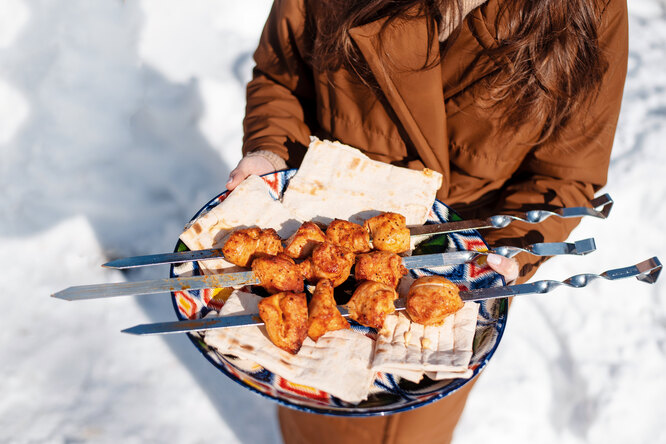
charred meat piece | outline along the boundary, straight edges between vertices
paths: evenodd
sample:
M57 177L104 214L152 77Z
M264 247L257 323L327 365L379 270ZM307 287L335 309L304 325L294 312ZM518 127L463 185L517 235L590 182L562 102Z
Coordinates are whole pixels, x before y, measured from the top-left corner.
M371 250L370 243L370 237L368 231L363 227L357 224L339 219L336 219L329 224L326 230L326 236L329 241L346 249L354 253L363 253Z
M317 284L308 307L309 312L308 319L308 336L316 342L325 332L350 328L349 324L345 318L341 315L336 305L334 297L334 288L329 280L321 279Z
M299 228L287 241L284 253L295 259L303 259L311 254L313 249L320 243L324 242L327 240L326 236L319 226L313 222L304 222Z
M297 266L302 277L305 280L312 283L316 283L317 279L314 275L311 259L307 258L299 264Z
M393 288L381 283L372 281L363 281L356 289L347 306L351 318L362 325L379 329L383 326L387 314L392 314L395 310L394 301L398 296L396 292Z
M411 285L406 300L406 310L413 322L425 325L441 325L446 317L450 314L454 313L462 308L464 304L459 295L459 290L457 286L447 279L439 276L426 276L418 279Z
M342 247L329 242L325 242L316 246L312 253L311 257L302 262L299 266L302 276L310 282L316 282L322 279L327 279L331 281L334 288L343 283L350 275L351 268L354 265L355 255Z
M256 257L277 255L283 251L281 240L274 229L261 229L257 227L242 229L234 231L229 237L222 248L225 260L241 267L248 267Z
M365 221L364 226L370 233L374 248L378 250L387 251L395 253L402 253L410 250L410 234L409 230L406 226L406 220L403 215L396 213L386 212Z
M358 255L356 259L355 272L355 279L359 282L364 280L368 280L383 283L395 289L403 275L407 273L407 269L403 266L401 257L394 253L383 251L374 251L372 252Z
M304 288L304 283L301 268L295 264L294 260L284 254L280 254L276 256L271 256L259 257L252 262L252 269L260 281L262 286L271 294L284 291L303 292Z
M308 313L306 296L305 293L282 292L263 299L258 303L259 315L264 322L269 338L276 346L290 353L295 354L299 351L307 335Z

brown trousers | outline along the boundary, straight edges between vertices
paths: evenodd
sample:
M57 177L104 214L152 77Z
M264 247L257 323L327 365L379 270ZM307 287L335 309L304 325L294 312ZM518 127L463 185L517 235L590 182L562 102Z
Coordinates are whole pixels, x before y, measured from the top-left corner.
M454 429L461 415L469 393L477 378L475 378L457 391L437 402L412 410L387 416L363 417L345 417L320 415L298 411L290 408L278 407L278 415L284 444L359 444L403 444L415 442L425 444L447 444L451 442Z

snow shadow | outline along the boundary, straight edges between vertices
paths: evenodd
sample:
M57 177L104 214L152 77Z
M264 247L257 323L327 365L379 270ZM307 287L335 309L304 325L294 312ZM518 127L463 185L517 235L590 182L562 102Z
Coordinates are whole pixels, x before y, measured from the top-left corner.
M142 10L134 2L78 2L35 2L29 11L29 18L10 45L0 49L0 79L25 112L7 141L0 142L0 188L4 190L0 205L0 226L7 237L27 237L48 229L65 220L82 215L87 218L105 255L110 259L172 250L184 225L203 204L223 190L230 167L223 162L220 154L204 137L197 126L204 110L197 80L175 84L141 61L137 48L143 20ZM199 384L217 410L221 418L242 442L269 442L269 428L247 426L274 422L274 405L236 385L205 360L184 335L163 337L171 351ZM174 320L175 316L168 294L137 298L137 302L152 322ZM126 274L128 281L166 277L168 273L164 267Z

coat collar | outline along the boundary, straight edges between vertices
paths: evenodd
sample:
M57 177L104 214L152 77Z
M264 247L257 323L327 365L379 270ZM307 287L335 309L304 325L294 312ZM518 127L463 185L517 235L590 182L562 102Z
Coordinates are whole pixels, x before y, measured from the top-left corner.
M415 19L397 20L391 23L382 34L381 44L378 37L386 19L382 19L351 29L350 33L369 66L377 82L419 155L427 167L444 173L442 189L448 194L449 184L449 176L448 138L446 132L446 120L439 62L429 69L422 69L426 56L427 29L425 19ZM386 69L379 54L381 47L390 48L391 60L397 65L390 70ZM438 42L436 38L431 43L431 59L427 62L436 62L438 55Z
M449 99L467 88L471 85L487 75L500 69L498 64L488 57L482 54L484 50L494 47L497 43L494 34L494 28L489 29L487 16L494 17L497 12L497 2L489 1L484 5L474 10L468 15L456 40L449 49L449 53L453 55L454 59L442 64L442 77L445 101Z
M476 8L463 26L469 27L461 33L462 40L453 46L448 54L456 54L451 64L445 64L444 71L439 61L439 43L436 32L430 44L430 58L425 65L433 67L423 70L427 49L424 44L427 40L427 18L416 18L395 20L381 33L382 43L378 37L386 19L380 19L350 30L351 36L366 60L377 82L415 148L427 167L442 172L444 177L440 196L448 195L450 180L448 137L446 126L445 100L496 69L496 65L488 59L476 64L474 59L482 48L495 42L485 25L486 20L480 8ZM382 62L387 59L379 56L382 47L388 48L394 67L388 70ZM455 45L462 45L461 51L455 51Z

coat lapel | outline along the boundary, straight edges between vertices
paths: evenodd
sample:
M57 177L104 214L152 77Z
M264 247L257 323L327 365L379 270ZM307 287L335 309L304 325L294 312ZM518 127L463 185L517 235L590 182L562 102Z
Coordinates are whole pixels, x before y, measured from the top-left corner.
M423 69L426 58L427 24L425 18L395 20L381 34L383 42L379 41L380 31L386 20L382 19L351 29L350 33L363 55L385 96L415 148L426 166L443 173L443 184L438 196L448 197L450 181L450 166L445 101L462 91L484 77L498 70L498 65L485 55L480 55L483 50L496 45L496 31L487 27L494 22L487 17L495 17L499 6L497 0L490 0L481 7L475 9L469 14L457 39L448 50L443 63L435 62L439 60L439 42L436 35L432 42L428 64L433 66L429 69ZM378 56L383 47L390 55L389 69L384 64L388 58Z
M465 20L457 38L452 44L447 53L450 57L445 56L445 63L442 63L442 82L445 101L456 95L484 77L500 69L490 57L483 55L483 51L496 45L496 41L487 27L485 12L487 8L490 14L496 13L496 2L490 1L485 5L472 11Z
M383 19L353 29L349 32L363 55L385 96L426 167L442 172L443 176L443 184L439 196L448 196L450 178L447 127L440 64L435 62L439 57L439 48L437 38L431 43L431 58L428 62L434 67L422 70L427 52L424 44L427 40L427 31L425 19L395 20L382 34L382 43L379 42L379 34L385 20ZM392 62L387 70L383 62L389 58L381 58L378 53L382 47L387 48Z

